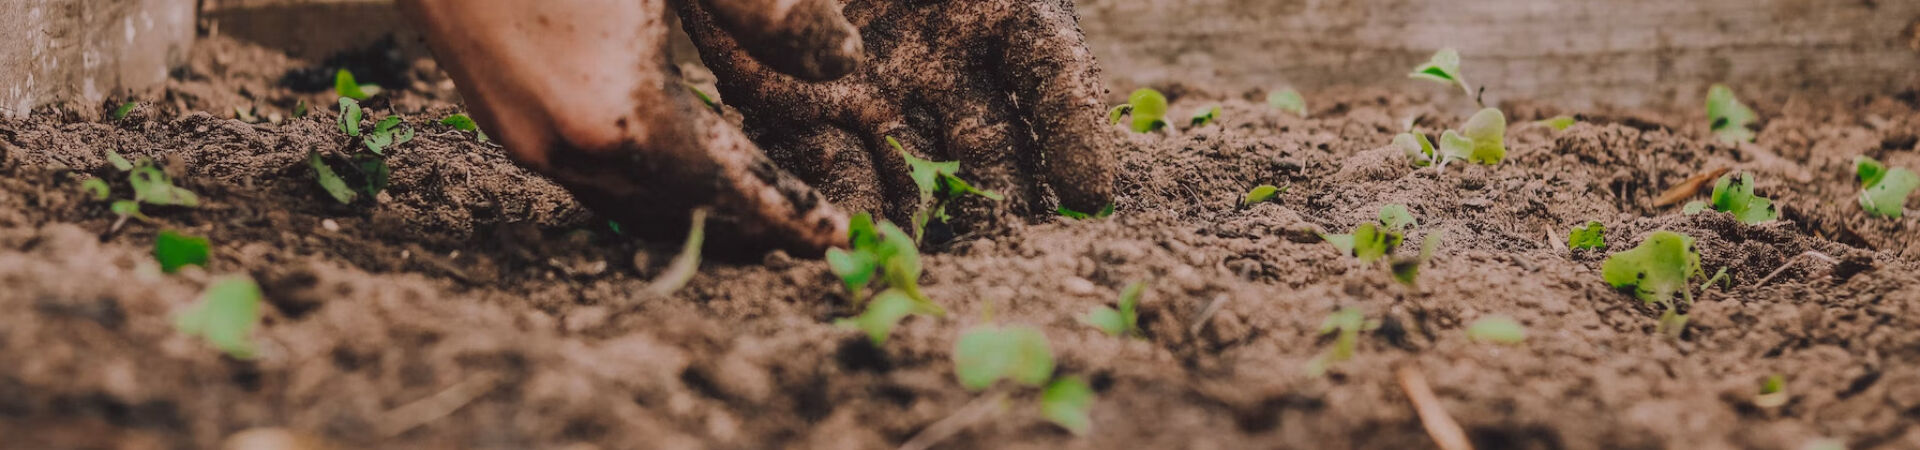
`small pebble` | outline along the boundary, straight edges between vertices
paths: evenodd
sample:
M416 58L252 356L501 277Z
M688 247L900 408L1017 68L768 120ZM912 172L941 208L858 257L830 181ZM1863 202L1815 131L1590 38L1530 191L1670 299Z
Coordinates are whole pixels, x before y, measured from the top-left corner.
M1094 295L1096 288L1093 283L1081 277L1068 277L1062 280L1062 287L1066 294L1083 296Z
M337 232L341 229L337 222L331 219L324 219L321 224L323 229L330 232Z

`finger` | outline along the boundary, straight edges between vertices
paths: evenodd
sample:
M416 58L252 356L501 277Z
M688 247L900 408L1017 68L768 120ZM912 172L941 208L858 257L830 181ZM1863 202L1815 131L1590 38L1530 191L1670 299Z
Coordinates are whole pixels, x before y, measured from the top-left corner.
M1007 207L1014 211L1025 211L1029 208L1025 203L1035 184L1030 169L1036 163L1015 149L1026 147L1025 130L1015 119L1011 103L988 83L976 82L954 89L936 90L935 103L941 105L938 111L947 158L961 161L962 177L975 186L1007 195Z
M847 212L870 212L883 215L887 213L882 186L874 166L872 155L866 150L864 141L846 130L832 126L822 126L815 130L799 133L788 139L779 139L767 146L767 154L777 164L792 171L808 184L815 187L831 202Z
M1077 25L1070 2L1065 0L1043 0L1032 3L1034 12L1010 16L1007 48L1012 50L1005 52L1007 75L1027 108L1024 112L1038 139L1045 179L1059 197L1063 206L1079 211L1096 211L1110 204L1113 195L1114 171L1112 159L1116 140L1115 131L1102 125L1104 88L1100 82L1097 65Z
M841 6L835 0L698 0L685 2L684 8L702 9L710 13L714 23L732 35L749 54L778 71L811 81L833 80L852 72L861 62L864 56L860 34L841 13Z

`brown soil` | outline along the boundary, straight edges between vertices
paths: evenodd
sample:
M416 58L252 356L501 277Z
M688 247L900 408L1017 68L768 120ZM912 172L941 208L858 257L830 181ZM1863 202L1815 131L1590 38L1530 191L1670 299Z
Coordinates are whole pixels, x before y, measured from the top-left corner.
M1215 102L1226 108L1220 125L1129 138L1119 155L1118 214L1107 220L1045 219L935 245L922 284L952 315L909 318L882 348L831 321L854 313L823 263L780 255L707 263L688 287L667 299L641 294L680 243L639 242L615 234L554 185L509 163L500 149L425 122L458 109L428 62L409 65L415 83L390 104L424 130L419 139L396 150L392 190L377 203L341 206L320 192L303 162L308 150L344 147L329 111L270 125L230 120L237 101L289 112L297 99L328 105L325 94L297 92L275 81L300 62L217 38L167 92L123 121L88 120L101 111L45 112L27 121L0 121L0 436L5 448L214 448L270 428L344 448L880 448L897 446L987 395L966 392L954 378L950 349L961 330L989 320L1044 329L1065 373L1087 377L1099 395L1090 436L1076 437L1039 419L1032 389L1000 388L1012 401L937 444L945 448L1422 448L1432 446L1394 372L1416 367L1479 448L1796 448L1828 436L1858 448L1920 448L1920 248L1920 218L1869 221L1853 202L1852 158L1861 154L1920 169L1920 109L1912 95L1754 104L1767 120L1754 145L1713 144L1698 111L1561 111L1545 106L1508 103L1510 159L1504 166L1415 170L1386 144L1408 116L1430 125L1456 126L1472 108L1437 86L1307 93L1312 119L1280 114L1255 101L1262 93L1224 95L1196 87L1166 87L1180 113ZM1705 294L1679 340L1654 332L1657 310L1607 286L1598 275L1603 254L1556 247L1571 225L1604 221L1612 248L1626 249L1657 228L1697 237L1707 271L1728 268L1734 287ZM174 330L171 319L214 276L231 272L259 279L269 302L257 360L233 360ZM113 233L108 208L79 194L79 180L102 173L107 148L162 161L206 201L202 208L152 211L159 223L133 223ZM1416 233L1445 232L1445 243L1413 289L1334 251L1312 231L1343 232L1392 202L1407 205L1420 222ZM1762 193L1785 205L1782 221L1748 227L1719 212L1689 216L1650 206L1661 189L1719 165L1754 171ZM1357 307L1383 326L1362 336L1357 357L1316 378L1303 367L1333 341L1316 333L1321 320L1339 307ZM1110 338L1074 319L1134 280L1151 280L1141 312L1142 340ZM216 244L211 267L163 276L148 252L162 227L206 235ZM1520 347L1471 342L1466 323L1493 314L1511 315L1529 328ZM1768 374L1784 374L1790 399L1783 407L1757 407L1751 400ZM1251 186L1290 185L1274 202L1240 210L1234 203ZM1583 113L1583 122L1563 132L1520 123L1560 113ZM1762 286L1760 279L1810 250L1841 262L1803 260Z

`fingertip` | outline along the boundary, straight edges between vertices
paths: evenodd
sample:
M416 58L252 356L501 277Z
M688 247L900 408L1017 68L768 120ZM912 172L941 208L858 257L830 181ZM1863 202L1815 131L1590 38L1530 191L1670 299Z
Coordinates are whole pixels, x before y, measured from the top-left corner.
M831 0L800 0L796 2L775 0L709 0L708 4L720 21L751 55L773 69L809 81L830 81L852 73L865 61L864 44L857 30L844 16L838 3Z

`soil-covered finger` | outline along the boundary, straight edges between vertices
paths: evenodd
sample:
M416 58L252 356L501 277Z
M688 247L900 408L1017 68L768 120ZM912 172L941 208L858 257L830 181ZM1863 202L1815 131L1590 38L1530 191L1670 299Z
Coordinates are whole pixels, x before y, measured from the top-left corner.
M1065 207L1080 211L1093 211L1103 208L1113 200L1115 130L1103 125L1103 99L1105 90L1100 81L1099 68L1078 27L1071 3L1066 1L1044 0L1029 3L1031 12L1009 16L1004 70L1021 101L1038 141L1045 178Z
M864 59L860 35L841 13L839 3L833 0L695 0L683 2L682 9L702 9L714 17L716 23L738 40L745 51L776 70L805 80L820 81L835 79L854 71Z

